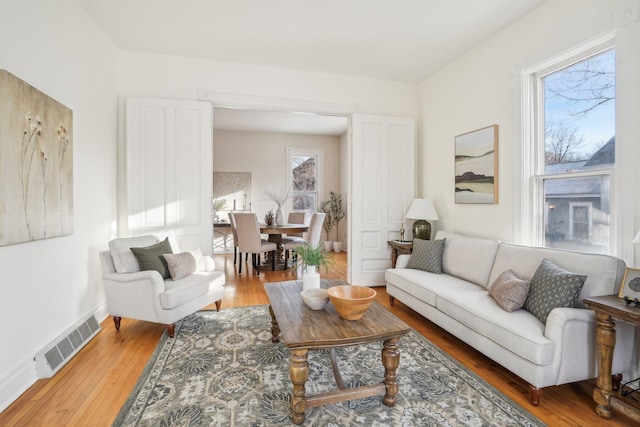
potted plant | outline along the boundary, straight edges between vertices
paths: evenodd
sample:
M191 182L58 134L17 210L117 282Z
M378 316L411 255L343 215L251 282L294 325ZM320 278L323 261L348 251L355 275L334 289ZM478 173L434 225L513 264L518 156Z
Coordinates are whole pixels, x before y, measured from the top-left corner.
M334 221L332 215L330 207L330 200L328 201L323 201L320 205L319 212L326 214L325 219L323 223L323 228L326 233L327 238L324 243L324 247L326 251L331 251L333 247L333 242L329 240L330 238L330 233L334 225Z
M303 289L318 288L320 287L320 276L318 270L319 267L324 267L327 272L328 270L328 266L334 262L333 259L327 251L320 245L316 246L307 245L303 245L293 249L296 255L295 268L302 272L303 284Z
M339 238L339 223L346 215L342 204L342 200L341 195L331 191L330 193L329 208L331 215L332 220L336 227L336 240L333 244L334 251L339 253L342 249L342 243Z

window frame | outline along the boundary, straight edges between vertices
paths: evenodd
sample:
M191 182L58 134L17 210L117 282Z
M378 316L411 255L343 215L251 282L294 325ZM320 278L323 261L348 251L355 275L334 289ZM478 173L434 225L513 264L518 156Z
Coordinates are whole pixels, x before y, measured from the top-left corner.
M311 213L317 211L321 196L324 178L324 149L312 148L306 148L286 147L287 159L287 189L291 197L289 197L287 204L289 212L305 212L307 211L294 210L293 205L293 158L297 156L316 156L316 205L311 208Z
M620 252L616 242L617 231L619 227L617 211L618 207L615 186L617 159L616 164L593 171L578 171L562 173L545 173L544 140L544 92L541 88L541 80L550 74L594 56L616 48L614 34L607 34L551 57L521 71L521 130L523 144L521 154L521 176L520 233L522 243L538 246L545 246L545 227L547 215L544 188L545 180L578 178L592 176L605 176L609 178L610 194L610 236L609 240L610 254L615 255ZM616 96L616 110L618 102ZM618 132L616 123L616 136Z

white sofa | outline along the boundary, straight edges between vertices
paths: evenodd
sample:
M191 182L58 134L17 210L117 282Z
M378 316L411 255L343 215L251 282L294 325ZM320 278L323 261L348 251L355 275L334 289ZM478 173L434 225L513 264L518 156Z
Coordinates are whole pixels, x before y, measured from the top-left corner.
M130 248L146 247L159 243L164 236L146 235L142 236L114 239L109 244L110 250L100 252L104 286L109 314L113 316L116 329L119 330L121 317L166 324L169 336L173 338L175 322L214 302L219 311L224 294L225 276L223 271L215 271L215 265L210 257L202 257L198 271L177 280L164 279L158 271L152 270L141 271L138 262ZM173 236L168 236L173 252L179 253L178 246Z
M542 388L597 377L597 367L595 334L596 322L594 311L582 307L582 299L589 296L617 294L625 268L624 262L615 257L574 252L555 249L529 247L470 237L439 230L434 239L445 239L441 275L405 267L411 255L399 255L395 268L385 271L386 289L392 304L397 299L509 370L529 383L531 404L538 405ZM505 271L510 269L521 279L530 280L544 257L567 271L587 275L579 300L579 308L556 308L551 311L545 324L524 308L509 312L503 310L487 292L488 286ZM634 340L635 327L618 321L616 325L617 336L612 373L624 373L630 366Z

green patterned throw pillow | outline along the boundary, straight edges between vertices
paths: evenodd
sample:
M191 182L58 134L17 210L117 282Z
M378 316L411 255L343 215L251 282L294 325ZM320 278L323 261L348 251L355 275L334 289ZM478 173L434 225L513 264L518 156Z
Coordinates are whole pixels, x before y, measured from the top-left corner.
M543 259L533 276L530 282L530 286L528 295L523 308L532 313L541 321L545 323L550 312L557 307L573 307L578 300L582 287L587 276L574 273L565 270L557 266L551 261L547 259Z
M405 268L416 269L438 274L442 274L442 259L444 251L445 239L437 240L424 240L415 238L413 241L413 247L411 256Z

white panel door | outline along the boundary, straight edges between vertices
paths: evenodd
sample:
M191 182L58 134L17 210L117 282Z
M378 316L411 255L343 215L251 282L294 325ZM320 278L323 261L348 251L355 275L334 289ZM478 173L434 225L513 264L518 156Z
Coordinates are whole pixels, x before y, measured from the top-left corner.
M212 130L212 109L210 103L194 101L140 98L127 98L126 150L127 156L127 222L129 234L134 235L157 232L175 232L181 250L201 248L204 253L210 254L212 249Z
M387 241L399 238L399 232L404 220L404 215L415 195L415 120L407 117L393 117L353 114L352 119L351 148L352 165L349 224L351 232L350 257L348 280L352 285L380 286L385 284L384 277L385 270L391 267L390 254Z

